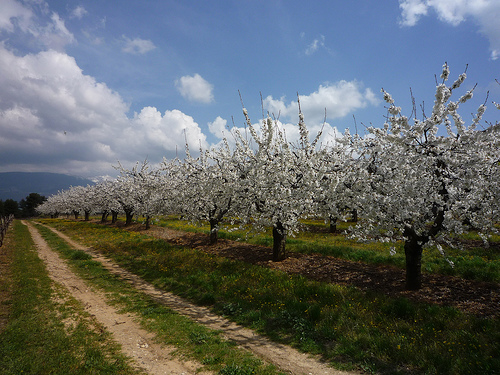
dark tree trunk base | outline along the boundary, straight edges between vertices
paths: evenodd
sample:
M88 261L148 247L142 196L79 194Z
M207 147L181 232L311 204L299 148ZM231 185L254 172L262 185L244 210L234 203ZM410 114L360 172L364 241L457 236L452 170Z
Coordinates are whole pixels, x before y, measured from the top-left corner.
M286 258L286 231L280 221L273 228L273 250L272 261L280 261Z
M413 238L411 237L405 241L404 247L406 259L406 284L405 286L407 290L419 290L422 286L422 275L421 271L422 253L422 244L419 244L418 238Z
M125 225L130 225L132 223L133 213L127 212L125 212L126 216L126 221Z
M329 232L332 233L336 233L337 231L337 220L339 220L335 217L330 217Z
M212 245L217 243L218 239L218 221L214 219L210 219L212 220L209 220L210 226L210 228L209 243Z

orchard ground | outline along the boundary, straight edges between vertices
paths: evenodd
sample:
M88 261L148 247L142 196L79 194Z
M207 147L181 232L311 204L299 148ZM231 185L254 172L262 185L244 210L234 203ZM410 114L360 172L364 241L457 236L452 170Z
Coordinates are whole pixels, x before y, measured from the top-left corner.
M289 252L288 257L282 261L272 263L270 248L224 239L219 239L216 245L209 245L207 235L202 233L185 232L157 226L152 226L149 230L145 230L143 225L135 224L123 228L163 239L175 244L192 248L208 253L257 265L279 270L287 273L301 275L312 280L323 282L354 286L363 290L377 291L394 298L404 297L414 301L454 307L462 311L479 316L496 318L500 317L500 288L498 283L469 280L458 277L426 273L424 275L424 287L417 291L405 291L405 270L393 266L375 265L341 259L331 256L326 256L318 254L306 254L295 252ZM499 244L492 246L491 252L499 252ZM122 222L117 224L122 228Z
M311 289L303 289L321 279L317 293L339 294L338 306L309 306L307 301L299 301L300 295L291 304L306 310L305 317L313 318L320 325L322 316L332 313L340 318L328 325L331 330L339 328L337 338L330 343L329 351L342 349L344 354L328 360L351 363L367 372L404 374L427 373L474 374L495 373L499 363L494 354L498 345L498 283L487 283L440 275L426 274L425 291L405 292L403 271L391 266L372 265L344 260L312 253L304 254L293 252L283 262L270 262L271 254L269 247L245 244L239 241L219 240L218 244L209 246L207 234L191 233L154 226L147 232L141 224L128 225L125 232L121 221L116 229L110 225L70 221L46 221L79 240L136 271L164 289L168 283L179 292L207 305L213 305L214 301L226 297L206 289L216 282L217 269L211 267L211 260L228 271L240 268L254 274L253 279L262 278L264 274L259 269L276 269L307 278L311 282L301 281L293 276L285 279L287 288L297 290L293 283L297 280L306 295ZM291 314L287 311L265 320L277 340L299 346L302 350L311 349L312 328L297 309ZM246 281L246 285L238 285L237 274L228 272L222 276L229 282L219 288L234 284L237 301L227 300L220 310L233 319L239 320L238 313L259 314L259 309L266 310L279 301L287 303L274 287L274 279L270 279L262 288L268 288L273 297L254 312L239 304L266 292L257 289L250 291L252 279ZM165 276L170 267L178 268L172 272L187 272L176 281ZM292 332L280 337L281 325L300 333L296 342ZM433 358L418 358L423 345L427 345ZM167 258L170 253L175 257L184 256L176 266L170 266ZM197 271L190 272L191 263L204 262ZM376 310L370 315L355 315L372 308ZM482 356L481 363L472 363L474 355ZM367 293L367 300L356 300L361 293ZM416 359L400 358L403 352ZM391 337L378 337L388 330ZM434 309L433 306L444 306L444 310ZM193 283L190 289L182 289L189 283ZM471 322L472 326L462 325L464 321ZM456 357L471 363L462 364ZM162 250L165 242L172 245ZM246 268L237 264L250 264ZM387 357L386 349L393 353ZM222 261L231 258L237 261ZM335 287L340 284L348 287Z
M462 277L450 277L426 272L427 290L415 292L405 292L403 271L391 266L375 265L322 256L316 253L318 242L309 238L325 236L327 241L342 241L342 235L319 233L322 228L306 233L306 255L290 251L288 260L272 263L270 247L248 245L243 237L236 241L221 240L217 245L209 246L208 227L205 234L188 233L155 226L146 232L143 225L135 224L123 231L123 223L119 222L117 227L65 220L52 222L55 226L143 275L160 287L185 296L196 302L214 307L237 321L250 325L277 339L295 345L303 350L319 351L335 362L347 360L358 361L363 368L376 368L372 362L381 362L383 368L394 366L390 371L400 371L399 361L404 348L410 368L428 360L430 374L436 366L439 373L488 373L496 357L488 354L498 343L498 282L467 281ZM184 221L173 220L159 224L192 230L201 230L188 224ZM358 254L367 257L367 252L389 252L375 244L367 244ZM248 241L268 244L273 242L269 234L246 237ZM485 368L477 365L470 355L474 357L476 348L481 348ZM492 265L496 264L494 255L498 248L487 249ZM307 278L308 274L324 280L329 276L333 282L318 282ZM321 342L326 339L325 345L311 342L313 336ZM239 232L223 233L237 239ZM270 269L280 267L294 275ZM456 356L462 356L466 364L455 361ZM294 240L294 246L302 239L299 234ZM476 245L475 240L469 239L465 242ZM348 252L355 252L356 243ZM486 331L489 338L481 337ZM163 240L153 240L160 235Z

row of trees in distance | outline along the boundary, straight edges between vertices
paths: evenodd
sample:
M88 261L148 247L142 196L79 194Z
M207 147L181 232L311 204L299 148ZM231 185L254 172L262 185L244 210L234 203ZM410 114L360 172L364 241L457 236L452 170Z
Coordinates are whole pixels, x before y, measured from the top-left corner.
M486 242L489 234L498 232L495 226L499 221L500 123L480 123L488 102L481 104L468 125L459 113L460 106L472 97L473 89L451 100L466 78L465 72L449 85L449 69L446 63L437 84L432 114L418 118L415 104L411 116L405 116L389 94L382 90L387 107L387 119L381 128L369 127L366 135L351 134L348 130L332 144L319 143L320 134L310 138L299 103L298 141L289 141L279 121L269 115L254 126L245 108L246 133L233 130L219 145L209 150L201 150L196 158L187 150L185 159L165 160L156 168L146 162L138 163L130 170L119 165L120 175L117 179L86 187L75 187L51 197L37 209L45 214L69 212L86 214L101 213L104 221L108 214L125 214L127 224L136 215L145 216L147 228L153 215L176 213L194 221L208 221L211 229L210 240L215 243L220 225L225 220L258 230L273 228L273 261L285 258L286 237L300 229L300 219L307 216L322 217L330 221L345 220L355 209L360 219L348 230L348 235L363 241L379 240L390 242L403 241L406 260L406 289L417 290L422 286L421 263L423 248L432 245L452 244L457 235L472 230L480 232Z
M25 218L34 217L38 215L37 207L45 201L46 197L37 193L30 193L29 195L22 199L18 202L12 199L0 200L0 215L7 216L14 215L15 218L21 217Z

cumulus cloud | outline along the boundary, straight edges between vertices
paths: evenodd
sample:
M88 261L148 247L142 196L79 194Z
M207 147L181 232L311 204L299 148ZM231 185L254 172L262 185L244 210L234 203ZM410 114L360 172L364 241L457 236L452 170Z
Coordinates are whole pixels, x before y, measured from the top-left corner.
M0 131L0 171L48 171L90 176L113 173L112 165L116 165L118 160L126 164L147 158L153 162L175 156L177 148L182 152L186 139L192 148L207 147L205 136L193 118L177 110L166 111L162 114L156 108L146 107L132 118L126 117L129 108L120 95L92 77L84 74L73 58L64 53L52 50L23 56L17 56L0 44Z
M209 131L218 138L223 138L224 136L227 124L227 120L224 119L219 116L212 122L209 122L208 125Z
M463 0L400 0L400 6L402 19L400 21L401 26L415 26L421 17L429 14L429 10L433 10L437 16L439 20L455 26L470 18L479 26L479 31L488 38L490 43L491 59L497 59L500 55L500 27L498 21L500 17L500 2L497 0L471 0L467 1Z
M198 74L193 75L195 76L184 76L175 82L177 88L183 97L191 101L195 102L206 103L210 103L214 101L213 90L213 85L211 84Z
M202 147L207 148L206 137L202 132L199 126L192 117L178 110L167 110L163 115L154 107L144 107L140 113L135 115L133 122L134 126L128 130L126 139L133 139L137 142L142 143L143 148L146 144L148 151L155 148L159 151L164 150L175 150L177 146L183 148L187 142L188 146L192 149Z
M122 50L127 53L136 54L144 54L156 48L156 47L152 41L138 38L130 39L125 36L122 37L125 41L125 45Z
M308 95L299 95L301 107L303 113L308 124L319 124L323 123L325 116L325 109L327 119L333 119L343 117L359 108L363 108L369 105L377 105L378 101L372 90L368 88L364 89L361 83L354 81L345 81L343 80L333 84L320 85L318 90ZM268 111L276 116L284 116L290 119L298 116L298 105L297 100L286 103L285 98L275 99L271 96L264 98L264 106Z

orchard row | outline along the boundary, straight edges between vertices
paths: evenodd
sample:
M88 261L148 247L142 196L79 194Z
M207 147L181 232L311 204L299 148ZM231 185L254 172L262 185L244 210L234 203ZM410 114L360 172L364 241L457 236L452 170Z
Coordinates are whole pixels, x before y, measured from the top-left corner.
M146 161L129 170L120 166L120 178L87 187L74 187L49 198L38 210L43 214L72 213L101 213L104 218L124 212L128 224L134 215L146 216L146 226L154 215L176 213L194 221L210 222L212 243L216 241L219 226L223 220L233 220L256 229L273 227L273 258L276 262L285 256L286 237L299 229L299 219L309 215L320 216L328 220L342 220L355 209L361 219L349 231L349 235L362 240L404 241L407 267L406 287L413 290L421 287L421 260L423 248L430 245L451 244L455 235L472 230L480 232L486 242L490 233L496 233L500 211L500 122L480 124L487 103L481 104L468 125L459 113L460 106L472 97L473 89L452 100L467 76L463 72L454 83L448 84L449 70L445 63L437 86L432 114L418 119L415 107L411 117L404 116L386 91L382 90L387 107L387 119L382 128L369 127L367 135L351 134L347 131L332 144L320 144L320 134L310 138L299 103L298 141L290 142L278 120L270 116L253 125L245 108L246 134L235 130L217 146L209 150L201 150L196 157L186 148L186 159L165 160L154 169Z

